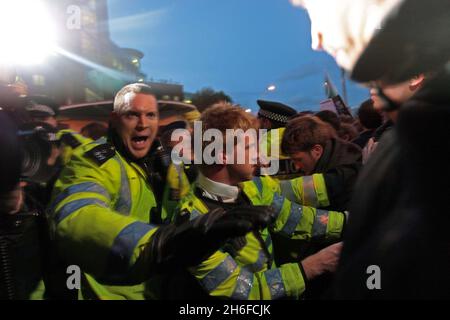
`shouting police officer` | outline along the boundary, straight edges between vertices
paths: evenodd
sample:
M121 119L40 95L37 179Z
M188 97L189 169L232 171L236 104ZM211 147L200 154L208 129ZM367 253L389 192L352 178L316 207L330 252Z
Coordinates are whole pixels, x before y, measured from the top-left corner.
M141 84L130 84L120 90L115 99L113 112L111 117L109 137L83 146L75 151L69 163L62 172L55 186L51 206L56 241L60 254L69 262L77 265L83 270L81 292L82 298L109 299L143 299L144 283L154 273L173 265L194 265L216 250L228 236L243 235L254 227L263 224L267 219L264 210L253 210L245 213L235 212L214 211L211 219L199 218L176 227L172 225L160 227L151 224L151 213L158 205L153 191L151 166L148 155L157 132L158 124L158 113L157 102L148 86Z

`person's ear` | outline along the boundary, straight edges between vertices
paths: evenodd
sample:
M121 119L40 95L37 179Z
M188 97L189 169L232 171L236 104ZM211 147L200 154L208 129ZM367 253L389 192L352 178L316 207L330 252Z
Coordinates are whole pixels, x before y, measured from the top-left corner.
M409 86L412 91L415 91L420 88L423 84L425 79L425 75L423 74L421 74L416 76L409 81Z
M313 146L310 152L314 159L315 160L316 160L320 159L323 153L323 147L321 145L317 144Z

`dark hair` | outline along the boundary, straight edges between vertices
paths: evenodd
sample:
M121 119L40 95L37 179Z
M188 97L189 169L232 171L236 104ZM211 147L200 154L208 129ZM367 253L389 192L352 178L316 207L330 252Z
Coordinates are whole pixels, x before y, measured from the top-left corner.
M357 115L361 124L364 128L371 129L375 129L381 126L382 122L382 118L381 114L374 109L373 104L373 102L370 98L362 103L357 112Z
M317 144L322 146L324 148L329 140L336 137L336 131L327 123L314 116L305 116L300 118L296 118L288 122L283 137L281 145L281 151L288 156L298 152L311 150L313 146Z
M341 124L341 120L339 117L335 112L328 110L324 110L316 113L315 116L322 120L323 121L331 125L336 131L337 133L340 129Z
M358 135L357 129L356 129L354 125L347 123L342 123L339 131L338 134L340 138L346 141L351 141L355 139Z
M80 132L83 136L96 140L100 139L102 137L107 135L107 130L108 130L106 126L100 123L96 122L92 122L83 127Z

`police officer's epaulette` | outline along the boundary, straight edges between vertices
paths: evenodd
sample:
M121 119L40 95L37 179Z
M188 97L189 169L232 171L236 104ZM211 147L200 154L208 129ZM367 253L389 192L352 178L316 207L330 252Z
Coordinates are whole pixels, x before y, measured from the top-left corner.
M185 208L180 211L179 214L176 215L175 222L178 225L180 225L185 222L189 221L190 217L190 211Z
M74 149L81 145L81 141L80 143L71 133L64 133L61 137L61 139L60 139L62 143L69 146Z
M104 143L104 144L99 145L84 153L84 156L94 161L97 165L101 166L102 165L110 159L115 156L115 149L113 145L108 143Z

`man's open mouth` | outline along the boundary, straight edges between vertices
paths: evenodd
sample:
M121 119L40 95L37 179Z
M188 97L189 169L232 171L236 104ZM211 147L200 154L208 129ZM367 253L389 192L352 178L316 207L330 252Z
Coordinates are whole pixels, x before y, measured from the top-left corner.
M144 146L149 137L147 136L136 136L131 138L133 145L137 147Z

